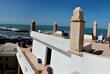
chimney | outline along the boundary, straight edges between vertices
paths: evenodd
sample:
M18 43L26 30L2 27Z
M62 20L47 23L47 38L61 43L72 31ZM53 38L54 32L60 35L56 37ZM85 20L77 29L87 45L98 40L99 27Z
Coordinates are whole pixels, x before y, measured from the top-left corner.
M98 22L94 21L93 26L93 34L96 38L97 32L97 23Z
M110 22L108 25L107 36L108 37L110 37Z
M84 22L83 12L81 8L79 7L78 7L74 9L73 12L73 16L71 17L70 24L70 51L73 52L81 52L83 50L83 46L84 34L84 28L85 20Z
M54 33L58 30L58 26L56 22L55 22L53 26L53 33Z
M33 19L32 22L31 27L31 31L35 31L36 29L36 23Z

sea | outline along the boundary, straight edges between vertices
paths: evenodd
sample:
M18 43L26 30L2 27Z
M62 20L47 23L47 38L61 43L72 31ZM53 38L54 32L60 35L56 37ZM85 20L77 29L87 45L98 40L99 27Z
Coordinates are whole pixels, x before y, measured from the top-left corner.
M9 27L13 28L17 28L21 30L30 30L30 25L26 24L0 24L0 27L4 27L9 28ZM51 25L37 25L36 28L36 30L48 31L52 31L53 26ZM100 35L101 34L106 36L107 32L107 29L97 29L97 35ZM63 30L69 32L70 31L70 27L68 26L58 26L58 30L61 31ZM93 31L93 28L85 28L85 34L87 34L91 35Z

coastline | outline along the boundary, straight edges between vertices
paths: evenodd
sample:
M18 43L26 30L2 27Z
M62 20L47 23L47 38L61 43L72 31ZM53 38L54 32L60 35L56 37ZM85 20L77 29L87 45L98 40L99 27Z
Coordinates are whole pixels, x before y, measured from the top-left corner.
M15 28L21 30L25 30L29 31L30 29L30 25L26 24L28 25L20 24L0 24L0 27L4 27L9 28L10 27ZM36 30L41 30L45 32L46 31L52 31L53 26L51 25L37 25ZM99 29L101 28L97 29L97 35L103 34L105 37L107 33L106 34L107 30L108 29ZM70 31L70 27L68 26L58 26L58 30L61 31L63 30L69 32ZM87 34L91 35L93 31L93 28L85 28L85 34Z

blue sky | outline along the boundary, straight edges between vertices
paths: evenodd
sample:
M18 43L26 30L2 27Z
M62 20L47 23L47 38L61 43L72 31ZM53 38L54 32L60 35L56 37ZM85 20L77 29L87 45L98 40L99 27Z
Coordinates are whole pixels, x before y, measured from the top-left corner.
M84 15L86 23L86 27L92 27L95 20L98 22L100 28L106 28L108 23L110 22L110 0L0 0L0 23L13 24L30 24L32 19L36 20L37 21L39 25L53 25L53 22L56 21L60 25L69 26L70 24L70 17L72 16L72 12L75 7L79 7L79 6L83 9L84 13Z

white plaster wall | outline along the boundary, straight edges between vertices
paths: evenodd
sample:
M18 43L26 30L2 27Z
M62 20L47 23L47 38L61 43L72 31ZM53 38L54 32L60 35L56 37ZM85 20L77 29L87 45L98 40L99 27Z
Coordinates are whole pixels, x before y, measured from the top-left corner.
M84 53L83 57L82 57L72 54L71 57L65 56L65 55L61 53L56 51L56 50L53 49L52 51L51 66L53 68L54 72L54 74L110 74L110 59L108 58L107 58L100 56L95 55L86 53Z
M79 56L75 55L71 55L71 57L65 55L53 49L52 51L51 62L51 67L53 68L54 72L54 74L76 74L77 71L77 74L80 74L81 66L83 58Z
M33 40L32 53L37 57L42 59L43 65L45 62L45 58L46 46L43 44L42 44L39 42L35 40ZM37 61L36 60L36 62L37 62Z
M70 58L66 56L61 53L56 51L56 50L53 49L52 52L51 61L51 65L50 65L53 69L54 70L54 74L69 74L69 72L68 72L70 68L69 67L69 62Z
M60 52L56 51L56 49L52 48L51 64L50 66L53 68L54 72L54 74L76 74L77 71L77 74L110 74L110 59L108 58L107 58L100 56L95 55L87 53L85 53L84 52L83 57L78 56L73 54L71 54L71 57L69 57L65 55ZM37 41L33 40L33 42L32 53L38 57L40 57L43 61L44 64L45 57L46 45L43 44Z
M110 74L110 59L108 58L107 58L100 56L94 55L85 53L83 58L84 58L82 65L81 74Z
M70 67L70 71L69 69L70 73L69 74L73 73L74 74L74 72L77 72L77 74L81 74L81 70L83 59L82 57L77 55L71 54L71 58L69 59L70 61L69 60Z
M67 56L59 52L52 48L52 52L51 61L51 65L50 65L54 70L54 74L70 74L71 66L70 68L71 64L68 62L70 61L70 57ZM40 57L43 61L44 64L45 57L46 47L47 46L35 40L33 40L33 42L32 53L38 57ZM51 47L50 46L50 48L51 48ZM58 49L57 48L57 50L58 50ZM73 70L72 69L72 71L73 71Z

